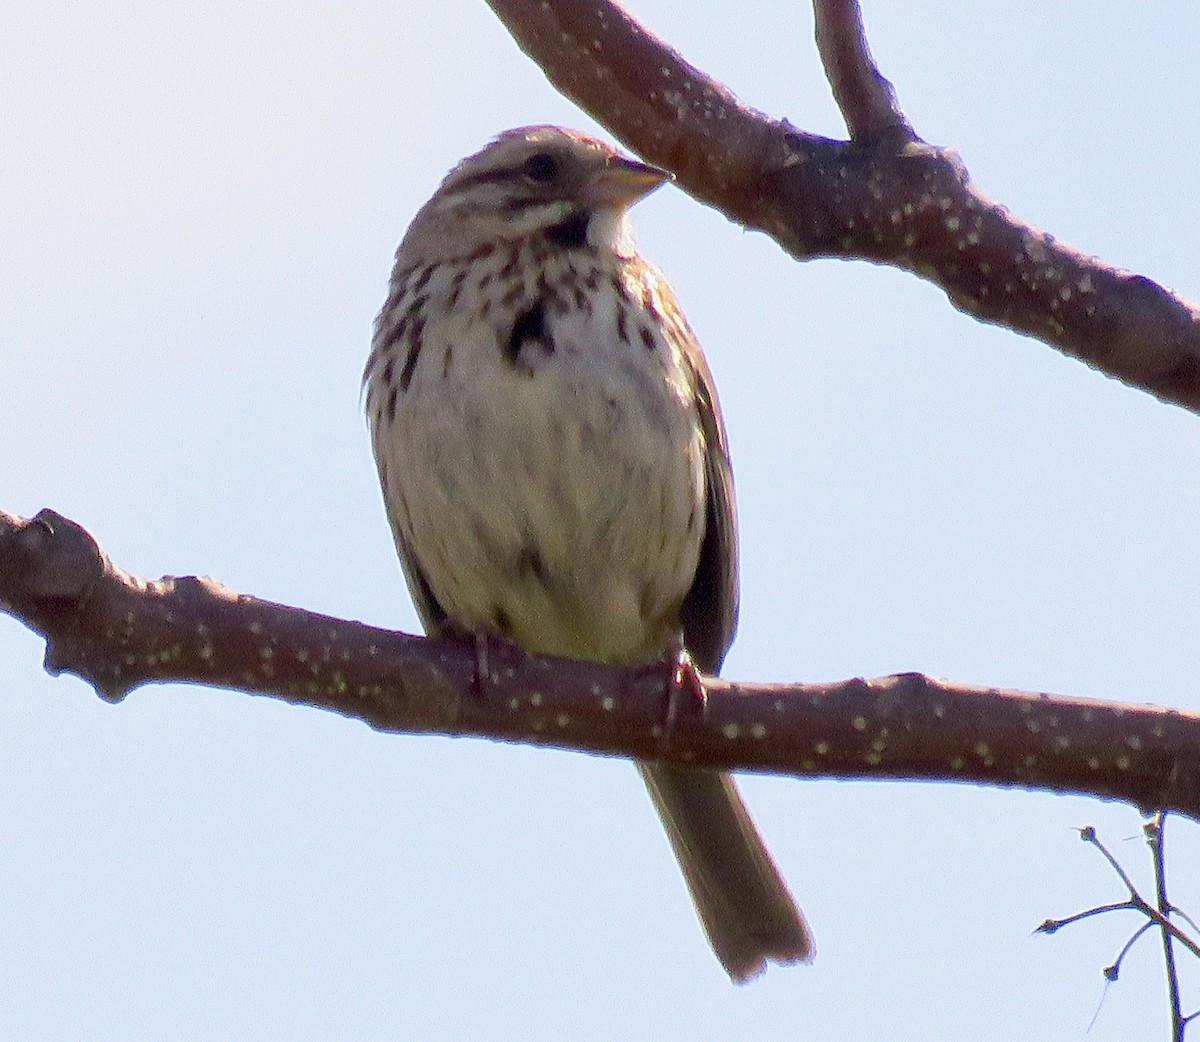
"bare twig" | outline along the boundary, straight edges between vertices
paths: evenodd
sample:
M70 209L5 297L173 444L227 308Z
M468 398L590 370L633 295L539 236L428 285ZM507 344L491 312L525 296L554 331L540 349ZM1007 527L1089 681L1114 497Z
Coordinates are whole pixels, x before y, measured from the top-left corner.
M473 642L412 637L238 595L209 580L183 577L144 583L114 567L86 530L49 510L28 521L0 513L0 607L47 638L46 668L78 674L113 702L148 681L172 681L238 689L345 714L384 731L475 735L598 753L809 777L932 779L1078 792L1168 807L1200 818L1200 715L1145 706L969 687L914 674L826 684L758 685L706 678L705 712L678 712L667 730L666 665L622 668L525 655L514 648L492 647L484 698L474 683L476 660Z
M766 232L797 259L825 256L863 259L904 268L942 287L955 307L979 319L1035 337L1101 371L1165 400L1200 412L1200 310L1147 278L1115 269L1026 224L987 197L973 184L955 153L912 140L888 85L871 62L855 7L847 0L817 0L818 32L835 91L855 140L840 142L818 137L747 107L725 87L691 66L617 4L601 0L488 0L516 40L559 89L645 158L671 169L682 188L744 226Z
M1098 906L1062 919L1047 920L1035 931L1048 934L1091 917L1118 911L1135 911L1146 919L1123 944L1116 960L1103 970L1106 981L1111 982L1118 979L1123 960L1139 939L1156 926L1162 937L1172 1019L1172 1040L1182 1042L1188 1022L1198 1014L1183 1016L1174 943L1182 944L1193 956L1200 958L1200 943L1180 929L1171 920L1172 915L1183 915L1170 902L1166 887L1163 827L1166 817L1165 811L1158 811L1144 826L1144 832L1151 850L1155 873L1156 895L1155 904L1149 903L1141 894L1129 875L1098 837L1095 829L1091 826L1080 829L1080 837L1098 850L1121 880L1130 896L1126 901Z
M1122 947L1116 958L1103 972L1106 982L1111 983L1119 980L1121 966L1125 958L1144 934L1153 929L1154 923L1149 921L1140 925ZM1094 1017L1092 1023L1096 1022Z
M1052 934L1067 926L1072 925L1085 919L1115 911L1134 910L1139 910L1139 906L1132 899L1108 904L1097 906L1061 919L1047 919L1036 928L1035 933Z
M1166 880L1165 843L1165 828L1166 814L1160 810L1144 826L1144 834L1152 852L1155 876L1157 910L1163 922L1168 922L1173 909L1168 898ZM1160 928L1172 1021L1172 1042L1183 1042L1185 1030L1185 1021L1183 1016L1173 932L1160 924Z

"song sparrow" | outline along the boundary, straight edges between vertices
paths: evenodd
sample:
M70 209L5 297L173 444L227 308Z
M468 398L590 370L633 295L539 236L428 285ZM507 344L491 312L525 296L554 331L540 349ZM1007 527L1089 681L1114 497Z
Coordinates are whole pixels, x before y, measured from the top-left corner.
M666 281L635 249L626 210L670 176L583 134L546 126L508 131L454 168L413 220L401 242L364 375L368 415L385 504L409 588L428 632L445 628L506 638L533 652L615 663L650 661L676 655L680 640L700 669L716 672L734 636L738 601L736 526L731 466L715 389L706 361ZM774 962L808 961L814 953L808 929L727 773L642 762L639 766L666 829L712 947L734 981L747 980Z

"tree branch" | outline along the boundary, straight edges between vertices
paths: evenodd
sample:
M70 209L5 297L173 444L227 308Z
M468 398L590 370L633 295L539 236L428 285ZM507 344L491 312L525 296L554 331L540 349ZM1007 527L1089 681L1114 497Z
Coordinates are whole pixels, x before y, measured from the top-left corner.
M863 140L890 138L897 145L916 140L916 135L901 110L892 85L879 71L869 50L858 0L818 0L814 4L815 38L834 97L843 114L852 139Z
M114 703L143 683L197 683L269 696L354 717L381 731L475 736L604 754L797 776L958 781L1079 793L1169 809L1200 818L1200 716L1155 707L970 687L913 674L826 684L761 685L705 678L706 705L668 714L668 667L614 667L527 655L508 645L489 649L489 672L479 688L473 643L413 637L238 595L207 579L171 578L146 583L117 569L81 526L47 509L29 521L0 512L0 607L47 639L46 669L77 674Z
M856 0L815 0L818 45L853 140L844 143L809 134L747 107L722 85L696 69L616 4L602 0L487 0L521 47L541 67L553 84L637 152L672 171L683 189L746 227L766 232L793 256L857 258L904 268L941 287L956 308L978 319L1033 336L1112 377L1193 411L1200 411L1200 310L1146 277L1124 272L1083 254L1022 221L980 192L953 151L920 142L901 114L892 91L869 56Z

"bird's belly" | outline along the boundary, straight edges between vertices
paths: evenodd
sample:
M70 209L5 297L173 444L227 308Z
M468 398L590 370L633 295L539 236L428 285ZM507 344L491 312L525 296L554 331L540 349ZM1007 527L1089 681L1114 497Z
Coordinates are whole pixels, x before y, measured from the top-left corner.
M668 648L678 609L694 577L704 525L703 443L694 408L646 360L624 365L608 360L561 358L528 372L499 369L482 374L465 367L432 385L414 386L397 417L392 475L409 517L412 549L441 608L466 627L503 632L532 651L608 661L634 661L656 657Z

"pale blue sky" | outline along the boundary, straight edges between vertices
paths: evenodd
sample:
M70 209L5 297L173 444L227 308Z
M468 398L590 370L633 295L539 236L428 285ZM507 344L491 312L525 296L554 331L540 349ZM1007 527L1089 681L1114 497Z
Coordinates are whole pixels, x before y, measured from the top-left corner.
M709 953L648 800L629 764L472 741L381 736L344 719L227 692L156 686L108 707L77 680L44 675L39 640L0 618L0 1036L15 1039L891 1039L1166 1039L1158 945L1144 940L1086 1033L1129 921L1094 921L1053 939L1029 936L1041 920L1123 897L1118 883L1070 827L1092 823L1147 883L1137 814L1087 800L956 787L747 779L748 799L817 932L818 962L734 989ZM408 219L450 165L504 127L547 120L591 128L518 51L481 0L344 7L318 2L7 0L0 8L0 417L0 507L27 515L49 505L89 526L118 564L140 575L207 573L242 591L384 626L416 627L384 520L358 398L359 376L395 245ZM915 277L858 263L796 262L668 188L636 209L642 249L670 275L712 362L731 431L743 531L743 624L726 673L751 680L820 680L916 669L964 681L1200 708L1197 635L1200 420L1112 382L1036 343L972 322ZM1200 9L1192 3L866 1L872 47L921 135L956 148L987 193L1064 240L1193 296L1200 292L1196 87ZM811 14L803 3L634 0L634 10L752 105L820 134L843 134L811 42ZM1200 908L1197 830L1180 822L1172 835L1173 894L1194 913Z

